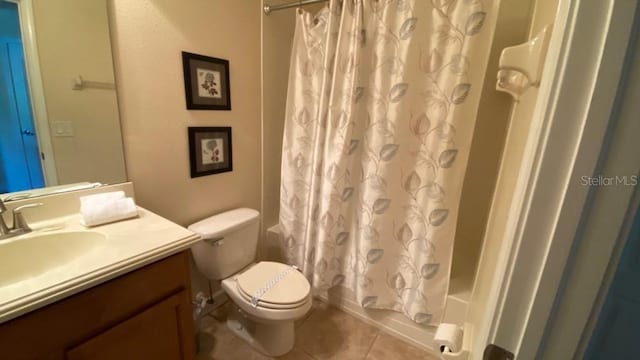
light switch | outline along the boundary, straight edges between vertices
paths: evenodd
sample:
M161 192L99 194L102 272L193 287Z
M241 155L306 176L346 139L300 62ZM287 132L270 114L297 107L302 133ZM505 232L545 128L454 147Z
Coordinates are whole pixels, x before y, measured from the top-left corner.
M53 122L52 123L52 135L55 137L73 137L74 135L73 130L73 126L71 121L55 121Z

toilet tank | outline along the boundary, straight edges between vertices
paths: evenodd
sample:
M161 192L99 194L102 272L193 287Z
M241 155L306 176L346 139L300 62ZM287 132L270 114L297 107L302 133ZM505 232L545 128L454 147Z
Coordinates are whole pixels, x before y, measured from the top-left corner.
M188 226L191 231L201 234L202 240L193 245L191 249L197 267L201 273L211 280L222 280L234 274L251 263L255 260L259 228L259 212L253 209L240 208L215 215Z

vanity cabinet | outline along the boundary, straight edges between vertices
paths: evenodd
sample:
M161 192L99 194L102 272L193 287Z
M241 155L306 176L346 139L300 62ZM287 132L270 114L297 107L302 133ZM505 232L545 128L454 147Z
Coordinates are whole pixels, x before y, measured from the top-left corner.
M136 270L0 325L0 359L33 359L106 360L149 359L160 360L193 359L195 346L190 294L190 269L188 252L184 251Z

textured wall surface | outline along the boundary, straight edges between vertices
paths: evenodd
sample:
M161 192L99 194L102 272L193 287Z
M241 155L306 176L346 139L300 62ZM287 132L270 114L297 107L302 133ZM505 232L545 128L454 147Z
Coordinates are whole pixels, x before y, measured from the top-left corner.
M261 130L260 101L260 0L196 0L180 1L158 0L114 0L110 2L112 37L128 177L134 183L138 204L182 225L187 225L215 213L237 207L260 208L260 167ZM232 111L186 110L182 69L181 51L229 59ZM190 179L187 130L188 126L231 126L233 130L233 171L194 179Z

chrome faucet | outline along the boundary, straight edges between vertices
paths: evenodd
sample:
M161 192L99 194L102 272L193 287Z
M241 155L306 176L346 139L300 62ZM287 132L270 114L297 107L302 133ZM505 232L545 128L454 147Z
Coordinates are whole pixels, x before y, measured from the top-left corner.
M7 209L5 205L0 198L0 240L6 239L31 232L32 230L29 226L22 214L22 210L29 208L38 207L44 204L40 203L36 203L28 204L16 207L12 212L13 218L13 223L11 229L7 226L2 215Z

